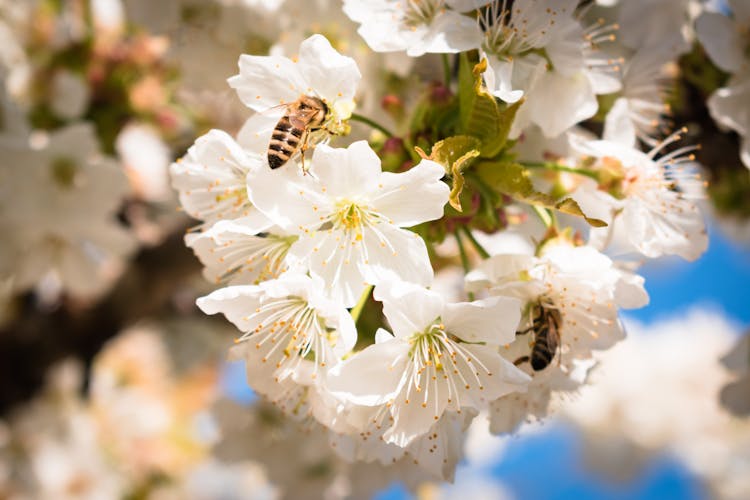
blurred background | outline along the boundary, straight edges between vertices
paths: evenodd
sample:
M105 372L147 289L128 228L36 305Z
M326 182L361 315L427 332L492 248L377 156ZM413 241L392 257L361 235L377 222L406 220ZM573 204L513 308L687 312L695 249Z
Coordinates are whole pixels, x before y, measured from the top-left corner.
M215 288L202 277L200 264L183 242L185 231L195 224L179 211L167 170L201 134L216 127L235 134L250 114L226 83L242 53L293 55L301 40L314 33L324 33L338 50L357 59L365 80L357 112L386 121L392 118L394 101L405 108L443 74L438 60L426 57L416 62L398 54L373 54L334 0L0 0L0 450L0 498L178 499L333 498L717 498L750 498L750 312L746 301L750 272L750 171L739 161L740 136L715 124L704 103L729 77L711 62L690 28L701 3L688 0L634 1L645 17L675 8L681 16L674 33L662 26L662 36L678 35L682 44L671 68L670 100L676 126L688 125L709 185L704 207L710 234L710 250L694 263L662 258L642 268L652 303L623 317L630 337L602 355L585 388L560 398L555 415L509 436L491 436L481 414L471 429L455 484L419 484L337 459L324 437L288 422L246 388L243 364L225 359L236 333L229 323L198 312L194 300ZM626 30L632 7L596 7L591 16L605 15ZM354 136L365 137L369 130L354 124Z

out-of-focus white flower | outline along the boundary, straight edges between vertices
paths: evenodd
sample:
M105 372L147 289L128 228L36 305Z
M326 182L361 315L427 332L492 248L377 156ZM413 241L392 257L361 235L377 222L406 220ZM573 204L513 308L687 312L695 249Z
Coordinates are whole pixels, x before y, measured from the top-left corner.
M64 289L75 295L92 296L102 292L117 275L121 260L136 248L131 234L114 220L115 213L120 206L127 191L127 184L121 170L112 161L100 155L92 127L87 124L74 124L42 137L38 149L32 149L20 141L4 143L4 162L0 169L2 180L0 203L1 223L8 240L0 252L0 267L4 276L13 276L16 290L26 290L34 286L50 273L55 275Z
M719 89L711 95L708 101L709 111L716 122L721 126L736 131L742 138L740 154L743 163L750 169L750 55L747 50L750 45L750 9L744 0L730 0L731 18L718 12L704 11L696 21L696 34L712 61L724 71L733 74L725 87Z
M515 103L525 96L526 100L519 110L510 135L516 138L531 123L538 125L547 137L556 137L577 123L594 115L598 108L596 94L610 93L618 89L618 81L605 73L615 61L596 55L596 44L610 38L611 27L597 25L585 31L574 15L576 4L575 0L526 0L514 2L511 9L504 0L492 2L478 21L484 32L482 50L488 61L488 69L485 75L488 87L493 94L506 102Z
M692 21L700 10L700 4L695 0L661 0L657 2L650 0L630 0L617 3L619 7L618 22L621 28L618 32L618 38L623 44L632 49L665 50L676 55L689 51L694 36L692 32Z
M741 136L740 157L745 166L750 168L750 105L750 69L747 72L733 76L725 87L720 88L710 96L707 104L712 117L719 125L733 130Z
M466 2L450 0L344 0L344 11L353 21L362 24L358 31L372 49L379 52L404 51L410 56L417 57L427 53L454 53L478 47L481 36L481 31L472 18L461 14L456 8L465 7Z
M513 338L502 352L506 358L517 363L533 376L526 393L508 395L493 403L490 415L491 428L494 433L510 432L526 419L545 417L555 393L573 390L583 381L586 367L581 365L582 360L590 358L592 350L608 349L625 335L617 316L617 307L641 307L649 300L643 288L643 279L618 270L610 259L590 247L574 247L564 243L553 244L549 241L540 256L500 254L483 261L478 268L467 275L467 289L477 291L487 290L493 296L507 296L521 299L526 314L519 331L525 333ZM537 354L539 348L537 344L546 346L545 352ZM548 339L554 337L552 342L539 337L545 331Z
M665 78L664 66L670 61L670 55L664 51L661 52L652 48L642 48L631 57L623 66L622 81L622 88L617 99L607 115L605 124L604 139L635 147L637 137L649 144L654 145L663 125L663 116L669 113L669 107L666 103Z
M459 412L468 408L482 409L491 401L507 393L524 389L528 377L499 355L498 346L513 340L520 313L517 300L505 298L494 298L468 303L446 304L440 295L417 286L403 283L390 283L376 287L375 297L383 302L384 313L395 333L380 330L376 335L376 342L331 371L328 383L330 390L353 404L383 408L394 419L383 435L384 441L404 447L426 433L445 412Z
M163 201L169 198L172 193L169 183L168 171L171 160L171 153L156 129L144 124L129 124L121 130L115 142L115 147L134 191L137 196L148 201Z
M609 246L612 251L623 253L635 251L652 258L664 255L678 255L688 260L695 260L707 249L708 240L701 212L693 200L702 198L702 182L694 170L685 166L694 159L686 154L695 148L688 146L658 157L660 150L681 137L679 132L670 136L646 154L630 146L608 141L574 141L573 145L582 160L592 162L588 167L601 173L603 183L585 182L573 195L587 215L607 221L608 227L590 229L590 244L602 249Z
M50 107L59 117L68 120L73 120L78 118L84 113L88 106L90 92L87 83L82 76L67 70L58 70L53 77L50 98Z
M718 361L735 340L739 329L719 313L694 308L678 316L646 326L628 321L629 337L611 350L596 356L601 362L591 375L591 382L566 409L567 417L582 428L590 465L617 477L634 472L651 456L670 453L684 463L696 474L708 482L716 497L744 499L750 491L750 452L750 420L736 420L721 408L718 398L719 390L731 378Z
M722 361L727 368L736 375L736 379L726 385L721 391L721 401L724 406L735 415L742 416L746 418L750 417L750 335L745 334L724 357Z
M324 278L327 292L342 299L347 308L354 305L367 284L376 284L386 278L401 279L428 286L433 275L424 241L417 235L403 228L441 217L450 189L440 180L444 174L443 166L426 159L405 173L382 173L379 158L366 142L359 141L342 150L322 145L316 148L310 167L311 175L306 175L293 165L276 170L260 169L248 174L248 193L253 204L275 224L300 238L289 248L289 254L308 264L310 271Z
M400 481L412 490L426 478L412 462L404 459L387 466L377 463L352 462L339 457L336 448L331 446L326 429L314 422L308 422L301 426L297 421L284 417L278 410L267 403L261 402L250 409L240 408L226 401L221 401L214 410L224 438L215 449L215 455L224 462L232 463L239 461L253 460L262 464L270 481L288 498L367 498L394 481Z

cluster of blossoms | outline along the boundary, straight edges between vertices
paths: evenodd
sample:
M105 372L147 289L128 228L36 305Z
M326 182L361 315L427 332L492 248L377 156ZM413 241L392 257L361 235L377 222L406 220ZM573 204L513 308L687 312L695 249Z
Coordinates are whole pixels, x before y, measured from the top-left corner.
M395 135L379 124L369 138L333 148L328 142L348 133L352 121L374 122L355 113L361 77L357 62L336 50L322 34L301 42L297 56L240 56L239 73L228 80L244 104L255 112L235 137L217 129L204 134L170 170L184 211L202 222L185 237L211 281L222 287L196 302L206 314L221 313L241 331L231 356L245 360L248 384L288 416L327 433L332 446L345 459L389 465L409 462L436 479L452 479L467 427L478 412L489 412L492 432L509 432L528 419L545 416L556 399L584 383L594 351L608 349L624 336L618 309L641 307L649 301L641 277L634 273L639 259L675 254L692 261L704 251L708 242L697 205L702 186L691 166L691 147L671 148L681 132L657 141L666 108L660 99L658 79L664 59L606 54L601 46L614 39L614 27L600 21L587 26L575 1L448 2L345 1L343 9L375 52L444 53L445 82L433 85L408 116L396 95L382 101L401 132ZM465 274L458 301L448 300L436 275L459 262ZM607 118L602 139L577 126L600 113ZM456 242L456 252L448 255L436 246L444 240ZM536 232L529 220L534 212L545 226ZM604 94L613 105L599 109ZM458 54L453 69L448 54Z

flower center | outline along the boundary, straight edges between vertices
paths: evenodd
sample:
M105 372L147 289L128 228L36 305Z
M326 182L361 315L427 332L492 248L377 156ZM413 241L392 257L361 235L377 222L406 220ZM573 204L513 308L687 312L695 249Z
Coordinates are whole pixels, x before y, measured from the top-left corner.
M414 31L418 26L430 24L437 14L444 10L444 0L407 0L406 2L397 4L404 9L403 23Z
M549 30L554 24L554 18L558 13L550 9L545 10L537 9L532 11L538 19L530 19L527 14L519 9L514 12L507 5L507 1L494 0L481 14L478 19L479 25L484 34L483 48L486 52L495 56L499 59L512 60L514 56L519 57L534 52L538 53L549 61L543 48L538 48L542 43Z
M60 157L54 159L51 165L51 176L55 183L60 187L64 189L70 189L74 187L78 171L78 167L73 159L66 157Z
M335 229L342 229L346 231L355 233L355 239L359 241L363 238L364 227L372 225L376 222L378 215L370 211L366 206L362 206L351 200L341 200L336 205L336 210L333 216L333 224Z

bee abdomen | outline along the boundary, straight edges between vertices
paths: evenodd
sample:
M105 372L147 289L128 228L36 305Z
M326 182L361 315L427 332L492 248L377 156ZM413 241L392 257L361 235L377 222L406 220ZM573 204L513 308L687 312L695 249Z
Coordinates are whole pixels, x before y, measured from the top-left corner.
M300 141L303 131L293 127L289 121L288 117L285 116L281 118L273 132L267 153L269 165L273 170L284 165L300 146Z
M534 371L540 371L544 369L550 364L556 353L558 347L557 343L557 339L546 330L537 334L531 354L531 365Z

